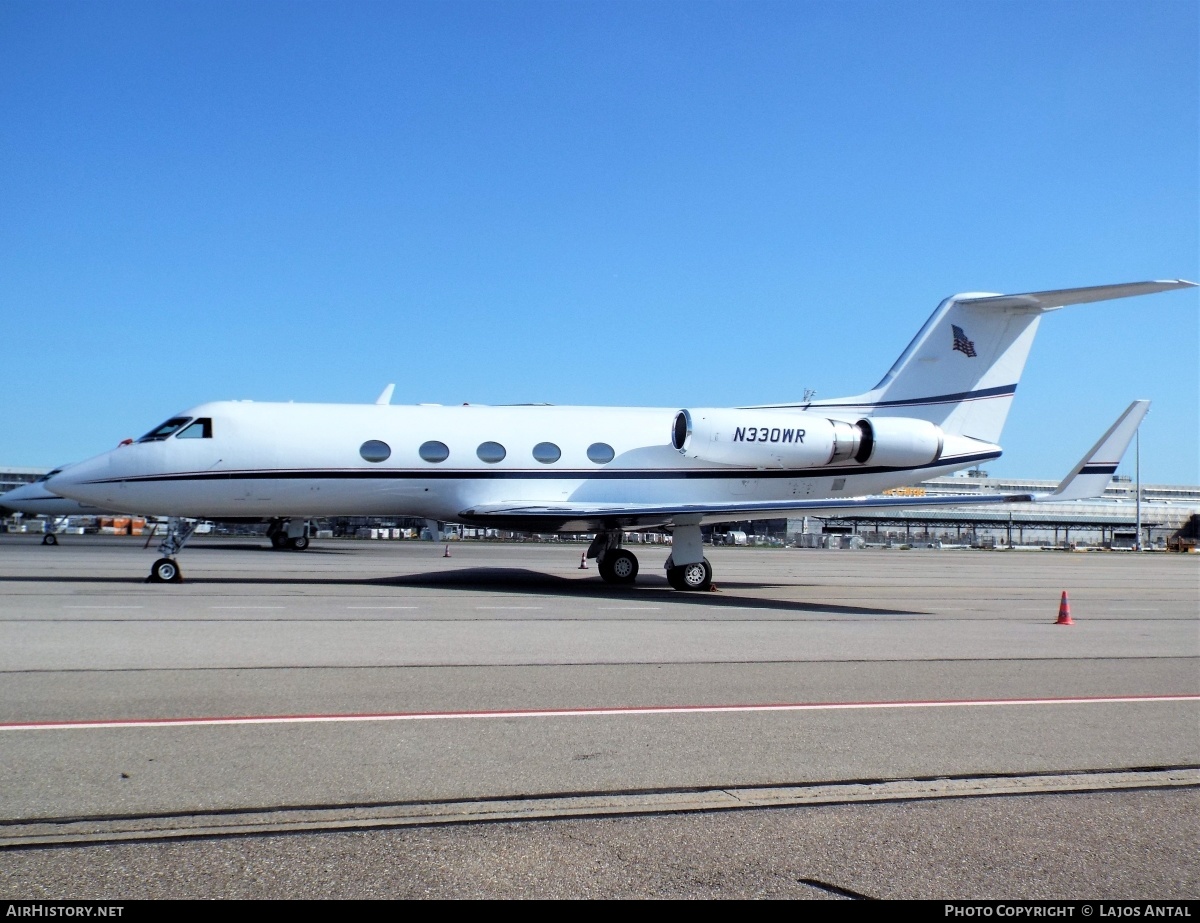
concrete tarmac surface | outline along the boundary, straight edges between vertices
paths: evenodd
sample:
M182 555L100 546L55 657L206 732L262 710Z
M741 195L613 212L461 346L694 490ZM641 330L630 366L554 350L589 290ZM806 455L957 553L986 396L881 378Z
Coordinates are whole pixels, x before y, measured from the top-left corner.
M710 548L717 591L691 595L670 590L660 569L669 547L632 544L642 569L634 587L608 587L571 543L430 543L319 539L308 552L270 551L264 538L196 537L180 556L183 584L145 583L155 553L136 537L64 536L52 547L31 535L0 535L0 895L6 899L182 897L649 897L1197 899L1200 885L1200 556L1103 552ZM1055 624L1065 590L1074 625Z

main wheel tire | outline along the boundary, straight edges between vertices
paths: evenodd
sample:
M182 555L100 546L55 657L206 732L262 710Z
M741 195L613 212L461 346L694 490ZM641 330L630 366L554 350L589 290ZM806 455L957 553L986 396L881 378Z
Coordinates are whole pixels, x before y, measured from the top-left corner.
M154 563L151 569L150 579L154 582L181 582L182 578L178 563L169 558L161 558Z
M635 555L628 551L622 549L607 555L605 561L608 571L611 576L607 579L616 584L630 584L634 582L638 574L639 564Z
M672 586L682 591L706 591L712 584L712 569L710 563L705 559L700 562L696 562L672 568L668 571L668 579Z
M57 539L55 535L51 533L52 534L46 534L42 540L42 544L47 545L57 545Z
M277 532L271 533L269 537L273 548L278 549L285 548L287 544L287 538L285 534Z
M288 540L288 545L292 550L299 551L305 550L309 547L310 541L307 536L301 535Z

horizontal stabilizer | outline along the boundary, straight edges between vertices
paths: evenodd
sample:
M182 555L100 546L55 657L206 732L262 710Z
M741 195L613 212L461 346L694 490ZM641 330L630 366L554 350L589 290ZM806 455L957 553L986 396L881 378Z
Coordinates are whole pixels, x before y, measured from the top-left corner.
M988 307L1048 311L1064 306L1111 300L1191 287L1195 287L1198 283L1177 279L1115 284L1010 295L968 296L955 299L960 304L975 307Z

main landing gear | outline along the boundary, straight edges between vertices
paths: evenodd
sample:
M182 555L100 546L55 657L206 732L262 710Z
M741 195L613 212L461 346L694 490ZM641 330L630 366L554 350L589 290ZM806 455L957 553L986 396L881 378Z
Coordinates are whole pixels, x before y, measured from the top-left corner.
M587 557L596 559L600 575L605 582L621 585L633 584L639 570L639 563L635 555L620 547L622 532L618 530L610 530L598 533L586 553Z
M672 554L665 563L666 576L669 584L677 591L705 591L711 589L713 572L710 562L703 555L700 528L698 524L675 527ZM596 559L600 575L605 582L617 585L627 585L635 582L639 569L638 560L633 553L621 547L622 532L618 529L598 533L586 552L586 557Z
M270 523L267 533L273 548L280 550L304 551L310 546L310 533L315 530L310 522L303 520L274 520Z
M698 562L675 566L669 557L666 566L666 574L668 582L673 588L683 591L705 591L711 588L713 571L709 561L705 558Z

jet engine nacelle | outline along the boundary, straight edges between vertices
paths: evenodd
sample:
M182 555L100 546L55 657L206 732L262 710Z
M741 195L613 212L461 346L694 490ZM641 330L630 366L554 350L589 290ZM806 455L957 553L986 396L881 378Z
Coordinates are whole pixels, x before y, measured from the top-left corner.
M672 430L672 446L684 456L715 463L760 467L809 468L848 464L869 464L885 467L913 467L935 463L941 456L944 437L941 428L927 421L905 418L863 418L854 423L830 419L815 413L765 410L719 409L684 410L676 415Z
M876 466L887 467L913 467L931 464L941 459L944 445L944 434L940 427L928 421L896 417L862 418L856 425L869 432L873 447L862 461Z

